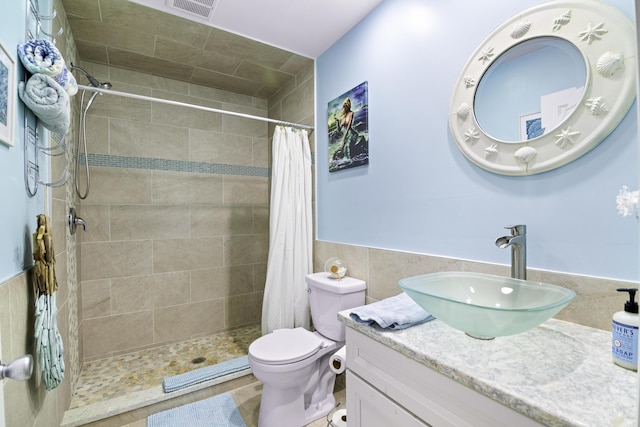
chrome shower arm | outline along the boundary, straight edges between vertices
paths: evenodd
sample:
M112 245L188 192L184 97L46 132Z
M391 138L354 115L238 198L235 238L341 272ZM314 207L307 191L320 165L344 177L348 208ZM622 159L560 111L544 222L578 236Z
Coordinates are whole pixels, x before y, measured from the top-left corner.
M70 65L71 70L77 70L81 72L89 81L91 85L95 87L99 87L101 86L97 79L87 72L87 71L80 67L76 66L72 63Z

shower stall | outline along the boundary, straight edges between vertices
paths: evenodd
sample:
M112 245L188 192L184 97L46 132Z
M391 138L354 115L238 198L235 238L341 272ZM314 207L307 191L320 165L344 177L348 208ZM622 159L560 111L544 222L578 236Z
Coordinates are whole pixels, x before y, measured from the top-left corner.
M77 115L79 188L75 206L87 225L86 232L77 232L78 321L79 325L78 358L85 368L113 357L125 359L132 354L151 354L152 365L165 362L161 354L152 355L158 349L194 348L181 356L170 354L166 363L191 369L190 364L211 364L246 352L246 345L260 335L261 311L268 253L270 165L270 139L274 124L248 118L252 116L267 117L274 104L279 109L288 102L297 103L295 96L268 100L170 80L97 64L83 63L77 83L84 84L84 77L102 92L127 92L133 97L79 93L74 107ZM228 350L226 356L208 353L206 342L215 342L214 347ZM313 85L313 73L307 70L304 85ZM124 372L126 376L146 377L144 372ZM162 371L162 365L136 369ZM218 109L230 110L239 114L219 114ZM169 102L153 102L150 98L160 98Z

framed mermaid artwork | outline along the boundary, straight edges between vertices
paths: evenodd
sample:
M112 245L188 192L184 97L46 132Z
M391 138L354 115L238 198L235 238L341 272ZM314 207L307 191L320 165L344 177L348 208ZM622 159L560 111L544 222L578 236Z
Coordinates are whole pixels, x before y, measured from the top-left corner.
M14 146L14 120L16 92L15 61L6 48L4 44L0 40L0 141L9 146Z
M368 82L363 82L349 91L336 98L328 103L328 141L329 171L333 172L349 168L367 165L369 160L368 107Z

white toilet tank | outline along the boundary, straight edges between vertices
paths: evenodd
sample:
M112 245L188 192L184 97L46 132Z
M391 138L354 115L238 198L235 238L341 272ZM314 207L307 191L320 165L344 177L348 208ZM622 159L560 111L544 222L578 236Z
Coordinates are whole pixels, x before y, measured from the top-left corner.
M366 283L361 280L349 277L345 277L339 280L329 278L326 272L307 274L306 281L309 291L309 301L313 323L318 332L328 338L338 342L345 341L345 328L343 323L338 320L337 313L344 310L361 306L365 304L365 295Z

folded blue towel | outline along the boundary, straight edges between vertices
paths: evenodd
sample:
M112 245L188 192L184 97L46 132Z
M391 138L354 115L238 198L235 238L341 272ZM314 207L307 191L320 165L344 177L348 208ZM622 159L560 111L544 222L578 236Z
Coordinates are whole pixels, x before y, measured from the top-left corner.
M53 132L64 135L67 131L70 125L70 103L68 94L53 78L43 74L34 74L26 83L20 82L18 86L19 96L25 104L41 121L44 126Z
M213 379L249 368L248 356L242 356L231 360L214 365L208 366L170 377L163 380L163 389L166 394L186 387Z
M382 328L397 329L404 329L414 325L426 322L435 318L422 308L404 292L399 295L382 300L378 302L359 307L351 311L350 317L357 322L369 325L376 324Z

